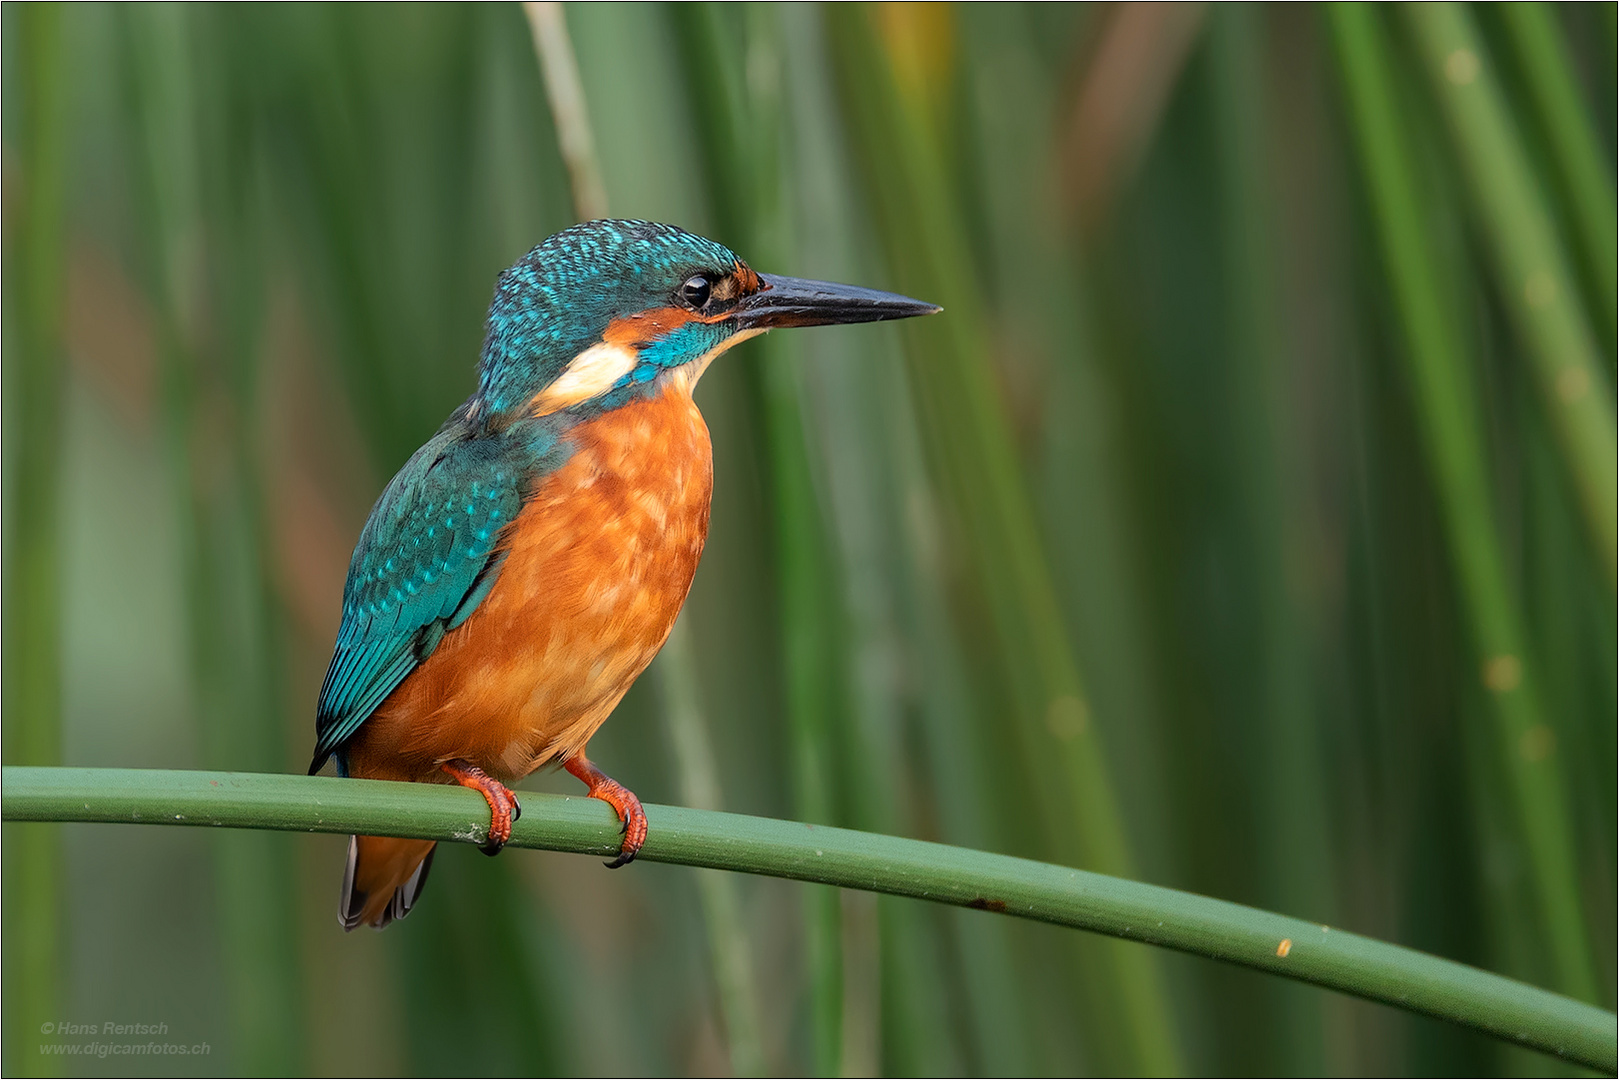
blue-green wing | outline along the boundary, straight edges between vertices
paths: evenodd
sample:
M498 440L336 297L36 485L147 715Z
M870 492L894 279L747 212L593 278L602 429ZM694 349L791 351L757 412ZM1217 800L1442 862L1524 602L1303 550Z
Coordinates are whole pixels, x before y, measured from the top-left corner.
M416 453L387 487L373 510L354 553L344 591L343 616L335 651L320 692L316 719L317 742L310 772L316 772L441 640L473 612L495 582L503 556L499 536L521 511L525 470L514 465L502 440L471 438L453 422Z

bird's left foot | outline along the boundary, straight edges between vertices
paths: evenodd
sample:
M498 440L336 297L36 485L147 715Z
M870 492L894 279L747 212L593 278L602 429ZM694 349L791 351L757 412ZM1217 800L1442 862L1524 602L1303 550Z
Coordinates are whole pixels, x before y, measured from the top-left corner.
M514 793L499 781L491 777L481 769L462 759L454 759L441 764L441 768L460 784L478 791L484 796L490 808L491 819L486 842L481 848L484 853L491 856L499 853L510 838L513 822L521 816L521 808Z
M632 861L644 843L648 832L647 820L641 803L636 795L601 771L581 753L573 755L564 762L564 768L588 786L587 796L605 801L613 808L623 824L623 839L619 855L612 861L605 864L608 868L618 868Z

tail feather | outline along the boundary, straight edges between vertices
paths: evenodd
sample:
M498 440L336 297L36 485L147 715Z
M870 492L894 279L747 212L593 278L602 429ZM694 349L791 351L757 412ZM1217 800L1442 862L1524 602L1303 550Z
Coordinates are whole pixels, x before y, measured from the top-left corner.
M409 913L425 886L436 845L433 841L351 835L340 898L339 919L345 931L351 931L363 923L379 929Z

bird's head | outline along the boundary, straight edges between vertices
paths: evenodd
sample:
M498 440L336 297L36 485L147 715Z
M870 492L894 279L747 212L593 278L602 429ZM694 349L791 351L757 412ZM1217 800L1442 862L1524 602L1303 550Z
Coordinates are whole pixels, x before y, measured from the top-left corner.
M724 246L669 225L629 220L598 220L577 225L550 237L499 277L489 315L482 354L479 398L491 415L545 415L566 410L597 411L611 408L649 389L665 373L684 369L694 380L711 359L730 346L772 328L876 321L936 313L938 307L897 295L843 285L758 274Z

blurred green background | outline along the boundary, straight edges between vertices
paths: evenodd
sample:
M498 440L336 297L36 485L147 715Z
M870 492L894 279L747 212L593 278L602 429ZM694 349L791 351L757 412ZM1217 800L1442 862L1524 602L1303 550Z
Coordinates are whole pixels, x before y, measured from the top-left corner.
M591 744L592 757L642 797L892 832L1102 869L1335 924L1614 1005L1616 797L1613 497L1615 5L1358 8L1118 5L854 6L568 5L565 14L610 209L715 236L762 270L897 289L946 306L923 323L778 334L729 354L701 385L718 472L710 543L677 638ZM494 275L576 214L526 12L520 6L56 6L4 5L4 762L302 772L351 545L385 480L470 391ZM342 934L335 917L343 839L118 826L5 826L4 1070L10 1075L898 1073L1540 1073L1551 1062L1452 1027L1222 965L970 911L644 863L613 873L572 855L444 849L420 907L388 932ZM207 1058L42 1058L42 1024L166 1023L169 1041L210 1044ZM554 774L527 786L578 793Z

